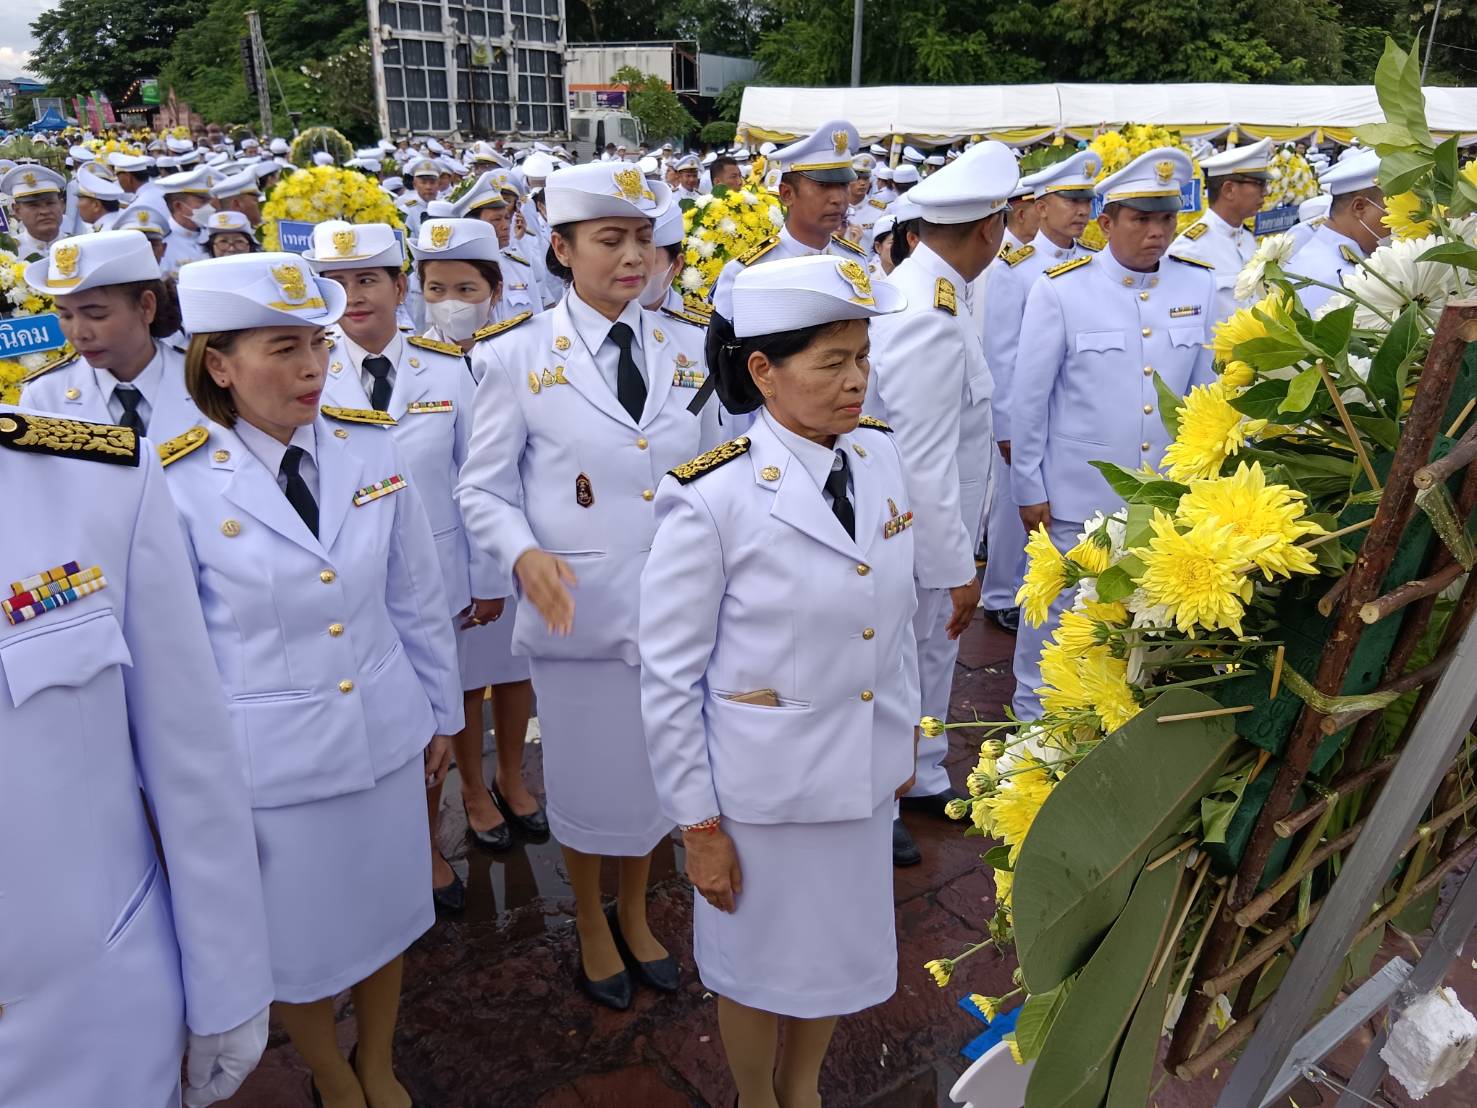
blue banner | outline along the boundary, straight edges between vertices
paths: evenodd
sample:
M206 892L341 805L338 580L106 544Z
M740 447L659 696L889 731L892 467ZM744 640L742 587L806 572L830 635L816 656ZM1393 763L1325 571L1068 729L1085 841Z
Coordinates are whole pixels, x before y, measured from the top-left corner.
M303 221L281 220L278 224L278 233L281 250L298 254L306 252L311 246L312 233L315 223ZM404 252L404 233L397 229L395 234Z
M9 359L59 348L65 345L66 340L61 330L58 317L52 312L0 321L0 358Z
M1260 212L1256 216L1254 230L1255 236L1286 232L1299 222L1297 205L1284 205L1276 208Z

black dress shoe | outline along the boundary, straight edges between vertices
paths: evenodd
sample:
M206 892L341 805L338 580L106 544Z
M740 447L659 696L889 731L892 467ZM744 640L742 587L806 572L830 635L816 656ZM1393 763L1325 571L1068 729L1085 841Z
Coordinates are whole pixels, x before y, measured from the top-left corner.
M527 816L516 813L505 799L494 780L489 789L490 794L495 804L503 816L506 824L513 826L531 839L544 840L550 836L550 829L544 810L540 807Z
M580 989L591 999L601 1005L619 1011L626 1011L631 1004L633 993L633 984L630 974L624 969L615 975L598 981L591 980L584 971L582 959L577 950L576 955L576 978Z
M952 787L942 792L934 794L914 797L904 796L900 801L902 808L912 811L924 812L942 819L948 818L946 809L949 803L957 799L969 799Z
M324 1108L322 1097L314 1081L310 1078L310 1089L314 1108Z
M461 913L465 907L465 884L459 876L453 873L453 881L449 884L432 890L435 909L438 915Z
M1019 608L1008 608L1004 609L986 609L984 614L1002 630L1013 635L1018 633L1020 624L1020 613Z
M618 951L626 965L645 984L658 991L672 993L678 991L680 983L678 967L675 958L670 955L654 961L642 962L637 960L625 941L620 927L617 909L613 907L606 910L607 920Z
M900 818L893 821L892 844L893 863L895 867L910 867L921 863L922 855L908 830Z
M504 853L512 849L514 843L512 829L506 818L498 826L486 831L480 831L471 827L469 815L466 834L469 841L477 847L496 853ZM466 811L464 804L464 816Z

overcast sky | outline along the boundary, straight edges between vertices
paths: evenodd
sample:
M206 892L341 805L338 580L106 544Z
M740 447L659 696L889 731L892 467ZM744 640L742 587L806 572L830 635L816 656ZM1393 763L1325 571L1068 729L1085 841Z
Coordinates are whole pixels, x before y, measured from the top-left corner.
M58 0L6 0L6 18L0 21L0 78L12 78L24 72L30 51L34 49L35 43L30 31L30 23L43 11L55 6Z

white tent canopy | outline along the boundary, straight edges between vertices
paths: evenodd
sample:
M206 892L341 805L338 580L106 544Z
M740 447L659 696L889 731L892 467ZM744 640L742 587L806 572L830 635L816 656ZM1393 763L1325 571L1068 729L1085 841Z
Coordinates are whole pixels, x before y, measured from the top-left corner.
M895 134L934 145L976 135L990 135L1023 145L1053 133L1087 132L1128 123L1157 124L1209 136L1234 126L1252 133L1275 130L1277 139L1324 129L1343 142L1351 128L1384 120L1373 86L1204 84L1063 84L972 86L911 86L856 88L794 88L750 86L744 93L739 130L753 138L781 139L810 133L832 119L848 119L869 142ZM1477 89L1429 88L1425 90L1428 118L1433 131L1477 136Z

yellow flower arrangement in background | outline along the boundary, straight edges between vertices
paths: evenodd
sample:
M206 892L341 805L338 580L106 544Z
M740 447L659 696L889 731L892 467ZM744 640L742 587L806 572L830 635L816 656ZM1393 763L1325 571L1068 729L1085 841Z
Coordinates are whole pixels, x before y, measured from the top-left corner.
M684 210L684 265L676 280L676 286L684 296L706 298L710 293L724 265L778 233L783 226L784 216L778 197L764 188L759 177L753 174L742 189L717 191L700 197Z
M317 223L332 219L342 219L352 223L386 223L404 232L404 224L392 197L370 178L356 171L332 166L322 166L293 172L280 181L273 189L263 209L263 244L268 251L281 249L278 224L281 220Z
M25 263L9 252L0 251L0 313L8 312L17 317L40 314L52 309L53 301L27 284L24 277ZM15 403L19 395L19 383L25 376L45 363L51 355L43 353L22 356L16 359L0 358L0 402Z

